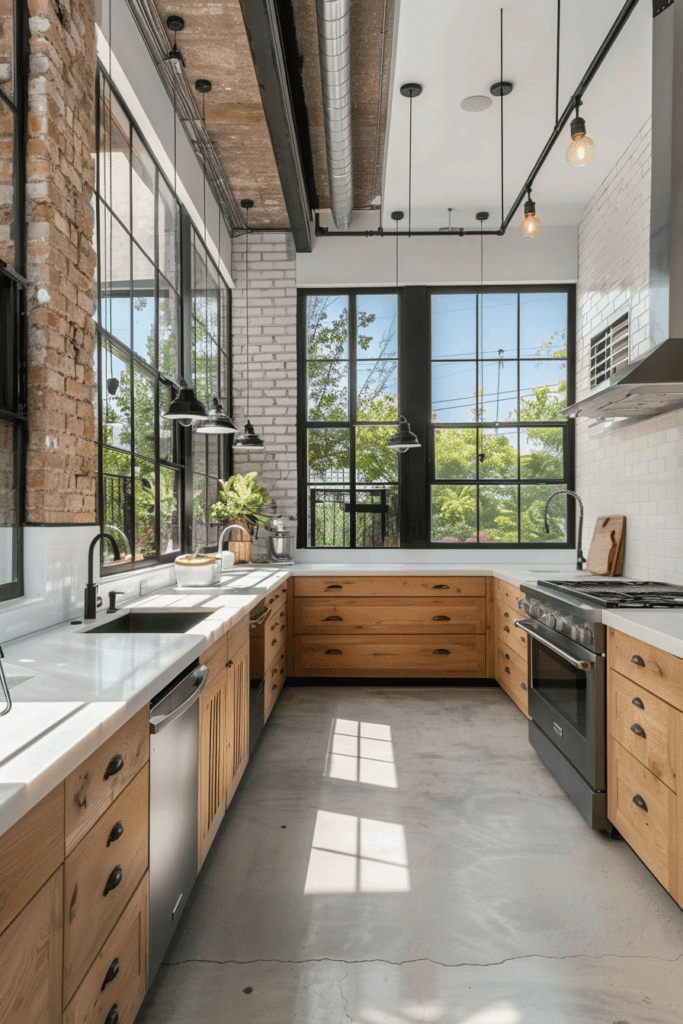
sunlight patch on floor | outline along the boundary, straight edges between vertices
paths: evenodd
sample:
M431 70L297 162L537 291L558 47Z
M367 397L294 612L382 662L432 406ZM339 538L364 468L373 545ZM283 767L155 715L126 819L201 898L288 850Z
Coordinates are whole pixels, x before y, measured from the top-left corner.
M390 725L363 722L338 718L334 721L327 760L326 775L330 778L392 788L398 787Z
M306 894L331 894L385 892L408 892L410 887L405 831L401 824L318 810L304 892Z

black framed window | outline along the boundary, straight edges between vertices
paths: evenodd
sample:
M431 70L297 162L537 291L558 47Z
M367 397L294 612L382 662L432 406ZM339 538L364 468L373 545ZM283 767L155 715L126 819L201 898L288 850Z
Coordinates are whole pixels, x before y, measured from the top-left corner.
M396 291L354 291L303 294L300 306L300 322L303 326L300 366L300 432L299 437L300 479L304 481L305 521L307 541L311 546L374 548L399 544L399 496L398 462L396 454L386 443L397 428L399 363L398 300Z
M544 503L554 490L573 486L573 430L560 411L573 401L574 286L508 286L504 288L404 288L397 292L343 291L307 291L300 293L299 488L299 545L334 547L424 546L535 547L571 547L574 511L560 498L551 507L549 535L544 530ZM399 456L385 446L399 412L407 416L423 447Z
M28 48L28 10L25 0L9 0L0 7L0 601L22 596L23 590L23 527L26 445L26 306L25 302L26 238L25 179Z
M207 494L214 500L209 482L226 474L228 448L223 440L196 434L161 416L173 397L174 384L182 376L194 382L199 397L208 404L214 395L229 409L229 293L226 285L104 70L98 74L97 230L98 302L96 311L99 367L100 523L121 542L122 559L116 562L108 548L103 549L104 572L117 572L171 560L183 549L215 545L217 539L206 521Z

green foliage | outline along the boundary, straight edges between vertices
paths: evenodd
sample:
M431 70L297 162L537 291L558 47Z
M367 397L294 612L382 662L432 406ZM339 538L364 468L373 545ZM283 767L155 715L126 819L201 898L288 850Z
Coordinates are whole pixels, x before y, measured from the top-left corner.
M250 521L263 525L268 521L268 517L260 514L261 510L271 501L268 491L256 482L257 473L253 471L244 475L238 474L232 476L226 481L219 481L219 496L217 501L210 506L210 513L212 520L223 522L247 517Z

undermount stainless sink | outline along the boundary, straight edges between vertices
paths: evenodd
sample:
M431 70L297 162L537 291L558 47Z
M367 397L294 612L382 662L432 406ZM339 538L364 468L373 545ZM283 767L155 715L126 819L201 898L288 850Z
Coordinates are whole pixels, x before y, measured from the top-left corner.
M170 612L132 611L121 617L107 621L83 632L92 633L126 634L149 633L183 633L195 626L210 615L212 611L194 612L186 611Z

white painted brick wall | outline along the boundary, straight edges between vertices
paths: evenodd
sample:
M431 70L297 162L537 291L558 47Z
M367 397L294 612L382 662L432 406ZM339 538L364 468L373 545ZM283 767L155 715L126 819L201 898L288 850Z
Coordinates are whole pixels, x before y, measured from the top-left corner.
M627 515L625 575L683 583L683 409L603 434L584 419L577 420L576 487L586 503L587 548L597 516L608 513ZM649 346L650 125L648 121L605 179L584 212L579 228L579 260L577 294L577 398L585 396L589 389L590 338L603 329L626 304L631 316L631 359L644 355Z
M234 450L235 472L257 471L259 482L268 489L280 513L295 516L297 507L297 467L296 444L297 375L296 317L297 311L296 265L294 248L290 233L255 233L249 237L249 416L258 434L265 440L265 450ZM232 272L235 285L232 296L233 322L233 417L240 430L247 421L246 308L245 303L245 235L232 240ZM255 555L265 552L265 543L262 535L253 549ZM296 538L296 524L291 522L291 532Z

